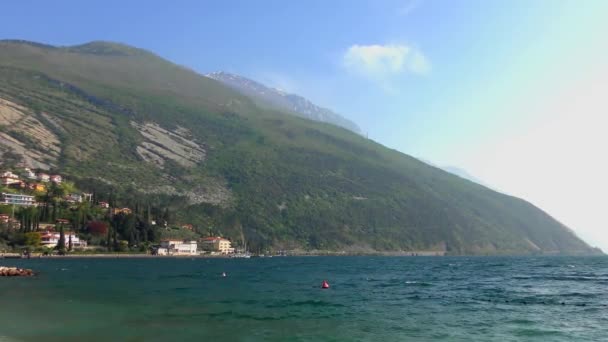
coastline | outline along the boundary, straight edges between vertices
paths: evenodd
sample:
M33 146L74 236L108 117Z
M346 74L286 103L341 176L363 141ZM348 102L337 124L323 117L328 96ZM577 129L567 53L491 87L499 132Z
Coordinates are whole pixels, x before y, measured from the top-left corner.
M186 255L158 255L135 253L76 253L78 254L52 255L31 255L29 259L51 259L74 258L98 258L105 259L128 258L166 258L189 259L199 258L222 259L241 259L241 257L236 257L232 255L212 255L208 254ZM251 255L251 258L271 258L294 257L310 257L333 256L390 256L413 257L419 256L434 257L447 256L444 254L435 253L437 254L407 253L383 252L373 253L353 253L331 252L323 253L291 253L284 255ZM6 253L0 256L0 259L28 259L28 257L13 253Z
M441 251L429 251L407 252L403 251L395 252L348 252L312 251L308 252L304 251L295 251L281 255L260 255L252 254L250 258L267 258L298 257L316 257L329 256L338 257L342 256L347 257L357 256L382 257L475 257L508 256L514 257L521 256L604 256L607 254L555 253L550 253L528 254L523 253L471 254L451 254ZM193 259L197 258L206 259L241 259L242 257L235 256L231 254L217 255L206 254L188 255L158 255L138 253L79 253L60 255L44 255L35 253L31 255L29 258L34 259L90 258L109 259L132 258L152 259L156 258L163 259ZM25 256L18 253L0 253L0 259L29 259Z

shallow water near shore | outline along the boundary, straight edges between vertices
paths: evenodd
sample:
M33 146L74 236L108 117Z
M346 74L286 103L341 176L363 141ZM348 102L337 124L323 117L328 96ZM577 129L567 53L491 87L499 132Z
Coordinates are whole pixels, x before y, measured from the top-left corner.
M31 341L153 341L174 340L277 341L429 341L434 340L457 341L594 341L606 339L608 335L608 257L276 257L253 259L165 259L161 258L0 260L3 265L31 268L40 273L36 278L0 278L2 301L0 309L0 340ZM320 290L324 278L331 284L330 290Z

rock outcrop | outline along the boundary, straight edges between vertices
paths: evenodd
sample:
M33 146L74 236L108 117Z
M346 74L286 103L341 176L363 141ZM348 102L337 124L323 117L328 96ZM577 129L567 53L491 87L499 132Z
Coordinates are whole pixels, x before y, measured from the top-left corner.
M33 276L34 272L30 269L25 269L14 267L8 267L0 266L0 276L10 276L8 277L15 276Z

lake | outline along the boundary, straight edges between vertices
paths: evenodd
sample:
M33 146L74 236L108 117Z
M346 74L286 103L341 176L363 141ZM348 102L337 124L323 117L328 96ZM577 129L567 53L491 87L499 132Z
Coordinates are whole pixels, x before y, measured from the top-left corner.
M0 260L1 265L31 268L40 273L36 278L0 278L0 340L17 341L190 341L435 341L595 341L608 339L608 257L275 257L251 259L216 259L206 258L184 259L160 258L86 259L61 258L21 260ZM319 287L325 278L332 286L324 291Z

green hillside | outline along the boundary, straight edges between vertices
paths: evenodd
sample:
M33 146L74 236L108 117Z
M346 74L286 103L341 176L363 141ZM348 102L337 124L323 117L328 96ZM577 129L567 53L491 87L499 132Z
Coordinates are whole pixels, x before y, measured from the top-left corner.
M445 250L453 254L538 253L590 253L595 252L568 229L545 213L523 200L501 194L448 173L338 127L306 120L257 106L254 101L214 81L143 50L115 43L95 42L73 47L56 47L19 41L1 41L0 46L0 150L5 167L16 164L56 170L74 180L81 189L94 191L103 197L111 193L126 205L137 203L162 203L173 210L172 221L195 224L203 235L210 232L223 234L238 242L245 240L252 249L297 249L371 251Z

